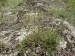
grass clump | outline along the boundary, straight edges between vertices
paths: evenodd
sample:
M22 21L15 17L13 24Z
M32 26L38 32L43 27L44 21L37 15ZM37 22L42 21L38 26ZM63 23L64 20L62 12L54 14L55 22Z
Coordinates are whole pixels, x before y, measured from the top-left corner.
M0 22L2 18L2 14L0 12Z
M75 0L68 0L68 4L67 2L69 9L69 11L75 14Z
M68 16L68 12L63 8L62 8L58 11L58 15L61 17L67 18L66 17Z
M57 32L48 30L46 29L42 29L38 30L39 31L32 33L34 34L29 34L31 35L27 36L27 38L26 38L19 44L18 48L19 52L23 52L29 48L29 49L33 50L33 49L38 47L39 46L42 48L40 49L44 49L46 51L51 53L51 52L55 50L60 41L60 37Z
M52 14L52 15L57 17L58 16L66 18L68 14L68 13L65 9L61 7L59 8L54 6L50 6L48 11Z
M21 5L26 1L24 0L0 0L0 7L7 6L11 8L14 8Z
M49 11L53 16L57 16L58 10L55 6L49 6L48 12Z
M4 6L6 4L7 0L0 0L0 7Z
M23 0L6 0L9 2L7 2L9 7L12 8L14 8L21 5L26 1Z
M69 13L68 14L67 20L73 25L75 26L75 0L67 0L67 4L68 8L67 8Z
M71 23L71 24L75 26L75 15L73 13L69 13L68 18L67 16L67 21Z
M61 0L52 0L55 2L61 2Z

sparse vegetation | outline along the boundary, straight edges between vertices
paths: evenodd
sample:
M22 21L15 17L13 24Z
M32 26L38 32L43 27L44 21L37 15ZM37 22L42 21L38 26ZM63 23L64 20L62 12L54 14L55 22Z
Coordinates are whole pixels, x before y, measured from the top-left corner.
M72 49L75 47L75 41L74 39L75 33L74 29L75 30L73 26L75 26L75 0L0 0L0 56L1 54L1 53L9 53L11 54L14 50L16 54L17 51L19 51L19 53L17 53L17 56L19 55L20 56L24 56L25 53L28 56L65 56L63 55L68 56L73 56L72 53L75 55L75 50ZM43 53L47 54L49 55L41 55ZM71 55L67 55L69 54L71 53ZM40 55L36 55L39 54L40 54ZM7 55L6 56L10 56L8 55ZM4 54L4 56L6 55ZM11 56L13 56L12 54ZM2 49L2 52L1 51ZM31 55L28 55L29 54Z

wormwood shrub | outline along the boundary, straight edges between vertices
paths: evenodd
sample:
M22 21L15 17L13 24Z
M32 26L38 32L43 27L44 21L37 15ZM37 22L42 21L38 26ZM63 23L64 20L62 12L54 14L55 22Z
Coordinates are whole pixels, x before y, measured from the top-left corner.
M48 52L50 52L54 51L59 43L61 38L60 37L57 32L45 29L40 29L36 32L33 32L33 34L31 34L24 39L18 46L18 51L22 53L23 52L27 50L28 48L33 50L33 48L37 48L38 46L42 47L40 48L43 49Z

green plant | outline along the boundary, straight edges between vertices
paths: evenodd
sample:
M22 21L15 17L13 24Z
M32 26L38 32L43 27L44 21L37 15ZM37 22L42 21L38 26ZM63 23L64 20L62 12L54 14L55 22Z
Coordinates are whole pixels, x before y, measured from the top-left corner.
M33 33L34 34L31 34L24 39L21 43L21 47L22 47L20 51L19 49L20 52L24 51L28 48L32 48L31 49L38 47L40 44L40 47L48 52L50 52L54 51L59 43L61 38L60 37L57 32L45 29L39 29L38 31ZM19 46L18 48L20 48Z

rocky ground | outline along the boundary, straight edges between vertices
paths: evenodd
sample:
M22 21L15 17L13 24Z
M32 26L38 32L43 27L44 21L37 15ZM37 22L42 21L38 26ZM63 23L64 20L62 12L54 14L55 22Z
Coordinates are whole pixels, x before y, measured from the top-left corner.
M47 1L43 0L38 0L32 1L34 0L30 1L32 0L28 1L26 5L25 4L22 6L18 6L18 7L14 9L6 8L3 10L3 18L1 22L0 23L0 56L31 56L31 53L33 53L29 50L27 50L27 52L23 54L23 55L19 53L16 49L17 49L17 45L21 40L22 42L23 38L29 34L30 34L34 31L37 31L38 27L44 26L42 27L52 28L56 30L62 37L62 39L58 47L57 46L57 50L52 53L52 55L50 55L46 53L43 52L43 54L38 53L38 56L75 56L75 30L74 26L73 26L67 21L62 19L64 18L59 16L57 17L58 16L53 16L50 12L49 14L48 8L49 10L49 6L55 6L56 8L56 5L58 9L62 7L66 9L65 2L55 2L51 0L45 0ZM40 17L44 19L36 19L38 18L37 13L38 15L41 11L44 15L45 13L45 16L41 15L44 17ZM30 19L24 19L24 15L29 16ZM40 49L40 47L37 47L36 49L37 53ZM33 54L35 52L34 50Z

